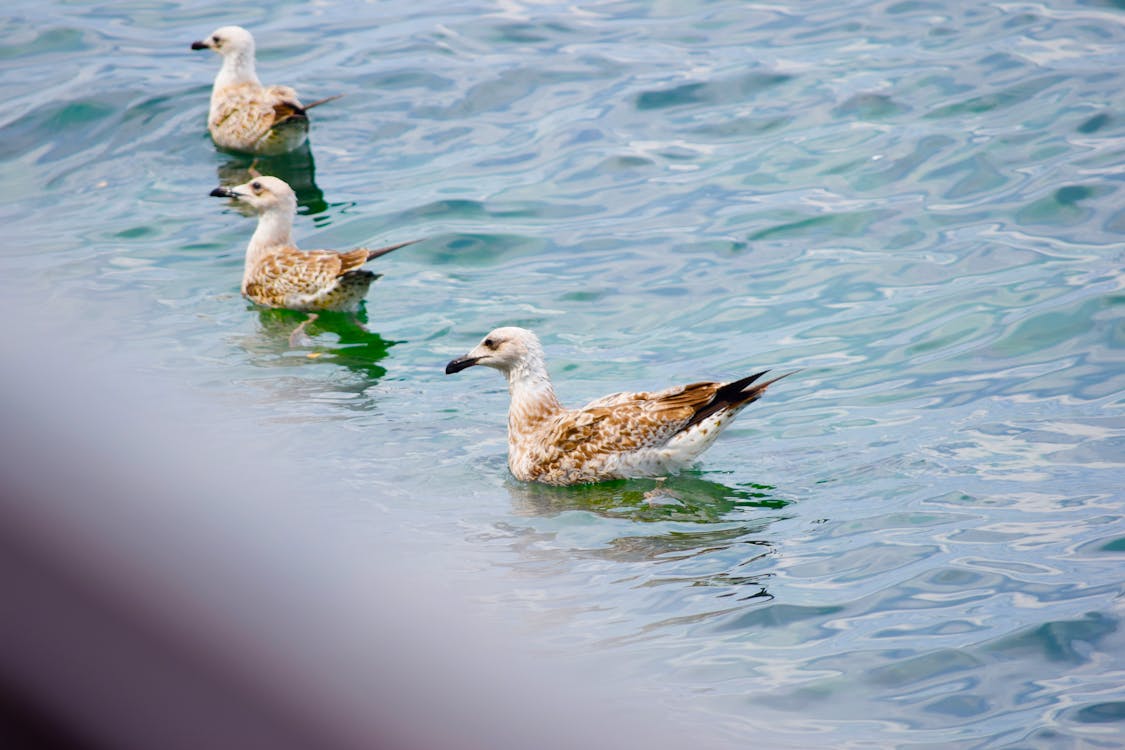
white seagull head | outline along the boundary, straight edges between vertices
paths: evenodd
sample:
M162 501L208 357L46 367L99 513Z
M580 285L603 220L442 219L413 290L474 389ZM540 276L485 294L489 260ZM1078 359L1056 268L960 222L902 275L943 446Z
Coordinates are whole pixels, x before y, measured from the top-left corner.
M240 26L224 26L216 30L204 40L193 42L191 46L192 50L211 49L226 58L234 56L248 56L252 59L255 52L255 44L254 39L250 32Z
M297 198L291 187L281 179L271 176L259 176L246 183L233 187L219 187L211 191L210 195L214 197L226 197L234 199L252 208L259 214L279 212L289 215L295 214L297 209Z
M530 371L535 372L545 371L544 352L537 336L531 331L517 327L501 327L492 331L473 349L462 357L450 361L446 367L446 374L452 374L476 365L482 365L499 370L511 379L513 373Z

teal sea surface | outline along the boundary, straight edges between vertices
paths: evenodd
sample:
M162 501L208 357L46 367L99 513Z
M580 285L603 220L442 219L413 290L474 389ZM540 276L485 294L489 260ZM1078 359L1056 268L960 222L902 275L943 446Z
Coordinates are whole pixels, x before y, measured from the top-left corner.
M519 626L544 651L600 653L670 715L705 716L713 735L737 747L1125 747L1125 5L1119 2L958 2L933 0L755 3L726 0L323 2L15 2L0 23L0 171L5 234L0 260L7 328L47 314L107 333L113 365L219 405L246 442L271 441L304 475L345 477L343 491L307 500L369 532L372 545L392 534L450 555L486 589L479 606ZM693 469L662 483L638 480L564 489L520 484L506 472L506 384L483 367L446 377L442 367L498 325L523 325L541 335L560 399L574 406L608 393L800 368L741 415ZM363 328L345 317L321 316L295 346L288 338L302 314L254 309L238 295L244 251L255 221L208 192L247 179L252 160L216 151L205 130L216 56L188 45L226 23L254 32L262 82L292 84L306 101L344 94L313 112L309 149L254 164L298 189L297 244L310 249L422 241L377 260Z

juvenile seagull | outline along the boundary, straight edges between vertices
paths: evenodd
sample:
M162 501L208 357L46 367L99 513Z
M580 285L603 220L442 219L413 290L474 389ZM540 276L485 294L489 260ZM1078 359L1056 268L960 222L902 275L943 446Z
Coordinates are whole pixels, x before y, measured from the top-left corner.
M287 86L262 86L255 72L255 42L249 31L237 26L226 26L216 30L207 39L192 42L192 50L212 49L223 57L222 66L214 82L211 99L208 126L213 140L220 148L262 155L277 155L294 150L306 141L308 129L307 110L340 97L330 97L305 106L301 104L294 89Z
M567 485L625 478L662 476L690 465L715 439L740 410L760 398L768 386L781 377L752 386L767 370L730 383L699 382L654 392L616 393L596 400L578 409L565 409L556 398L548 373L541 344L533 332L517 327L502 327L491 332L469 353L448 363L445 371L448 375L478 364L497 369L507 377L511 399L508 419L509 469L518 480Z
M232 198L251 207L258 215L258 225L247 248L241 291L252 301L262 306L312 312L319 311L357 312L370 285L379 275L361 268L366 262L414 242L405 242L374 250L362 248L340 253L329 250L301 251L292 243L291 232L297 205L295 193L283 180L270 176L259 176L237 187L218 187L211 191L210 196Z

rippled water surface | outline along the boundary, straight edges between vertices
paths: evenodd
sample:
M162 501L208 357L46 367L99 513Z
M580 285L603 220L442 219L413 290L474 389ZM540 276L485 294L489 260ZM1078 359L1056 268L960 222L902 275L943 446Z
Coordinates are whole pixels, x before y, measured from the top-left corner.
M58 313L110 331L121 362L226 405L247 436L284 440L305 471L347 475L351 495L316 501L372 530L475 551L496 606L552 649L605 650L672 712L707 713L720 736L772 746L1117 747L1125 736L1125 522L1124 298L1125 10L1119 3L814 2L772 5L737 2L392 2L369 3L15 3L3 21L0 148L5 231L0 273ZM445 377L442 365L502 323L540 332L563 400L574 405L612 391L742 375L762 367L802 370L744 413L693 470L658 487L644 480L565 489L521 486L505 470L505 384L490 370ZM254 311L237 295L243 252L254 222L207 193L245 178L248 161L216 152L204 129L215 58L187 45L227 22L256 33L262 79L295 85L306 100L346 95L314 111L310 151L257 164L299 187L298 244L346 248L423 237L425 242L374 262L385 275L368 295L368 333L342 320L318 320L301 347L287 342L301 315Z

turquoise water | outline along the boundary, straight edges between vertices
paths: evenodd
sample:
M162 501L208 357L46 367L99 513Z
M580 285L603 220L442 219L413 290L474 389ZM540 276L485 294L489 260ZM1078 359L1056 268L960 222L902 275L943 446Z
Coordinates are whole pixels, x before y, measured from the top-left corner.
M371 530L372 544L389 533L464 552L464 568L495 593L486 601L548 650L601 650L672 714L708 715L717 736L771 746L1115 747L1125 735L1125 492L1125 335L1123 166L1125 162L1125 9L1118 3L807 2L787 7L734 2L372 4L16 3L4 20L0 159L5 227L1 274L57 314L109 332L120 364L226 406L247 439L283 442L305 472L347 476L348 493L310 500ZM494 326L530 326L543 338L561 398L574 405L615 390L739 376L760 368L804 368L740 417L694 469L652 494L652 481L566 489L521 486L506 474L505 384L490 370L445 377L442 366ZM188 50L191 41L228 22L255 32L263 81L293 84L307 101L343 92L344 98L315 110L309 152L257 164L299 187L298 243L306 248L425 240L372 264L385 274L367 298L367 332L331 317L312 326L308 346L288 346L299 315L253 311L238 296L242 254L254 224L208 191L245 178L248 161L216 152L204 129L215 56Z

